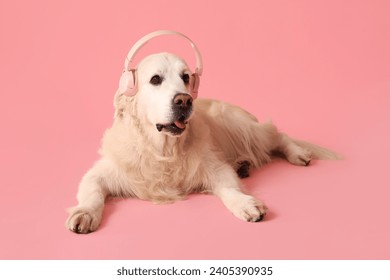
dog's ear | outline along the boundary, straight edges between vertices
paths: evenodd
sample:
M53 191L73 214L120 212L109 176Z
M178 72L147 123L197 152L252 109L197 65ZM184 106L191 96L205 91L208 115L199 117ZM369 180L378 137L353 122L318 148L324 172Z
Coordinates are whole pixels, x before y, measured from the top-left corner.
M115 107L114 119L119 117L120 118L124 117L123 116L126 105L126 95L122 93L118 90L115 95L114 100L114 109Z

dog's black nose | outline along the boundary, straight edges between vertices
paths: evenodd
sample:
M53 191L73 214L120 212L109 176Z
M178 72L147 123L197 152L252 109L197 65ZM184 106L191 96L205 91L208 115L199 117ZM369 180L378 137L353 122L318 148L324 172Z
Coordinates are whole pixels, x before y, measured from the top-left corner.
M188 94L179 93L174 96L173 103L174 110L179 110L179 111L191 109L193 100L193 98Z

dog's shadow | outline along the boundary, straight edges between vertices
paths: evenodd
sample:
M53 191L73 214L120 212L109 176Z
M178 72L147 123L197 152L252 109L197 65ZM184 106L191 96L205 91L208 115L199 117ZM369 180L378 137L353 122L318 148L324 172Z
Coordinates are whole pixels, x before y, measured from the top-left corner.
M261 222L262 223L266 223L276 219L277 218L277 214L272 210L268 210L268 211L265 217Z

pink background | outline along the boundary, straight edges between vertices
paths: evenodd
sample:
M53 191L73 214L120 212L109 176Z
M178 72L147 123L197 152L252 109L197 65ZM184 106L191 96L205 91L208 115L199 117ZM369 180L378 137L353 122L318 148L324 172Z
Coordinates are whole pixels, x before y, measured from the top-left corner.
M349 1L332 0L316 1L89 1L0 1L0 118L1 130L0 259L390 259L390 187L388 158L390 154L390 2L385 0ZM188 200L168 205L154 205L148 202L128 199L108 202L101 228L91 235L76 235L65 229L66 208L76 204L75 196L80 178L98 157L96 152L103 132L112 122L113 110L112 103L125 55L134 42L143 35L158 29L172 29L183 32L196 42L204 57L204 74L201 80L200 96L220 99L242 106L261 119L272 118L281 130L297 138L305 139L332 148L345 156L343 161L317 161L307 168L293 166L279 160L255 172L245 182L248 192L266 201L270 211L266 221L254 224L242 222L232 216L216 197L204 195L192 195ZM191 66L194 62L193 54L186 41L167 37L149 44L140 55L167 50L183 54Z

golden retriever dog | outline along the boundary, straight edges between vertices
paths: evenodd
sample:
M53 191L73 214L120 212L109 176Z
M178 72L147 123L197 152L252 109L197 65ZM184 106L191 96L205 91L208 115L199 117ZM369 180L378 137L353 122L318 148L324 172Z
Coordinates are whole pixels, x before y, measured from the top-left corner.
M205 99L192 99L189 88L189 81L191 73L185 61L174 54L160 53L148 56L139 63L137 69L138 91L134 96L128 96L118 91L114 99L115 115L112 127L105 132L100 151L101 157L81 180L77 196L78 205L70 209L66 227L76 233L89 233L97 230L101 221L106 198L110 196L138 198L158 203L165 203L183 199L191 193L207 193L216 195L233 215L244 221L257 222L263 220L267 212L267 206L260 200L243 192L240 179L249 176L251 168L257 168L271 161L273 152L281 154L293 165L308 166L312 159L336 159L337 155L327 149L302 141L295 140L280 132L271 122L259 123L255 117L241 108L220 101Z

